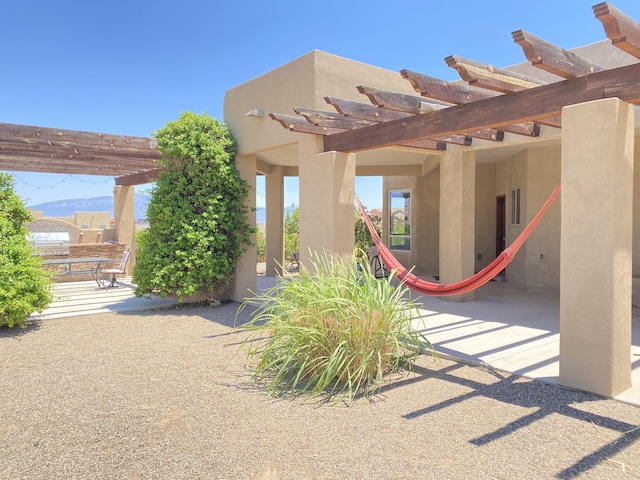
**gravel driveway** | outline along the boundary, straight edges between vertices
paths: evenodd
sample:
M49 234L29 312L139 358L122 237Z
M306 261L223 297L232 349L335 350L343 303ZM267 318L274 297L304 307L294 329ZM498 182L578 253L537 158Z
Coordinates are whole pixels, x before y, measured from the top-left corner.
M421 357L413 373L393 378L377 397L359 400L351 406L325 404L309 399L283 400L268 396L254 384L243 352L238 348L246 333L232 327L238 304L230 303L219 308L187 307L133 314L115 313L38 321L25 330L0 329L0 479L518 479L587 477L591 479L640 478L640 408L477 367L426 357Z

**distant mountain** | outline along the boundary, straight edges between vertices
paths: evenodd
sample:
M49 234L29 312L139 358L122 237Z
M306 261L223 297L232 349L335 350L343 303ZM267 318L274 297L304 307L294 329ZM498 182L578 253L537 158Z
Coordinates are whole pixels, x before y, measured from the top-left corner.
M36 205L32 205L28 206L29 209L42 211L45 217L73 217L75 212L109 212L112 217L114 214L114 200L113 196L101 196L101 197L70 199L48 202ZM134 210L136 219L141 220L146 218L147 206L151 197L150 195L142 195L136 194L134 200Z
M266 208L262 207L258 207L256 210L256 223L259 224L265 224L266 222ZM293 211L295 207L285 207L283 214L286 218L287 213L291 212Z
M49 202L28 206L29 209L42 211L45 217L73 217L75 212L109 212L112 217L114 213L114 200L112 196L101 196L101 197L70 199ZM151 197L150 195L142 195L136 194L134 200L135 220L142 220L146 219L147 206ZM266 223L266 209L262 207L256 209L256 223L261 224ZM294 207L286 207L283 214L286 216L287 212L291 212Z

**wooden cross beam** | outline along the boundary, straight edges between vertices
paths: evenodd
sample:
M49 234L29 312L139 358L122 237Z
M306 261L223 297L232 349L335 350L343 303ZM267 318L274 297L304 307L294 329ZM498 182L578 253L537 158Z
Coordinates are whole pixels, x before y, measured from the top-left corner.
M303 116L308 122L321 127L337 128L347 130L375 124L380 122L374 122L345 116L338 113L326 112L316 110L300 108L295 108L294 111L299 115Z
M513 92L536 87L544 83L541 81L500 68L451 55L445 58L447 65L457 71L462 79L471 85L503 93Z
M339 113L348 117L360 119L378 123L411 116L411 114L394 110L388 110L372 105L331 97L325 97L325 101L336 109ZM450 135L445 137L440 137L436 139L444 142L458 145L469 146L472 144L472 138L460 135Z
M595 4L592 8L596 18L602 22L607 37L611 40L613 45L637 58L640 58L640 25L636 21L619 10L607 2Z
M416 72L404 69L400 72L403 78L408 80L416 91L422 94L422 96L456 104L461 104L470 103L498 96L499 93L474 87L460 83L452 83L432 77ZM539 124L532 122L524 122L516 124L502 126L501 129L506 132L529 136L538 136L540 131ZM556 127L560 126L560 118L556 119L544 119L541 123Z
M605 68L579 55L556 46L539 38L523 30L518 30L511 33L516 44L520 45L527 59L536 67L564 78L573 78L604 70Z
M277 121L285 128L293 132L322 135L326 136L342 132L348 132L348 130L328 127L322 127L311 123L303 117L299 116L273 113L268 114L273 120ZM414 141L402 142L399 145L424 149L440 151L446 150L446 143L441 141L429 139L419 139Z
M325 137L324 144L324 151L357 151L398 144L403 142L465 132L471 129L498 128L504 125L558 116L564 106L606 98L617 97L624 101L636 104L640 103L640 63L608 70L573 79L569 79L505 95L500 95L475 102L371 126Z
M383 108L387 108L412 114L425 113L424 105L425 103L425 98L391 92L364 86L357 86L359 92L367 96L371 102ZM493 129L480 129L462 133L466 136L479 139L491 141L503 141L504 137L504 132ZM444 108L448 108L452 104L445 104L439 101L436 105L440 105Z

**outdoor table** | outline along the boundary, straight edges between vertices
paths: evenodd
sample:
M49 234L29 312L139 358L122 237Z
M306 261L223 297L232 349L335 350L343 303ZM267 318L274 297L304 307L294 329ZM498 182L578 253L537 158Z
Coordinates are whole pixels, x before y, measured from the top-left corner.
M64 271L57 274L58 275L69 275L90 274L100 287L105 288L104 282L100 279L100 274L103 264L113 262L112 259L104 257L82 257L78 258L69 258L45 260L44 265L64 265ZM73 266L79 264L91 264L91 269L75 270L74 271Z

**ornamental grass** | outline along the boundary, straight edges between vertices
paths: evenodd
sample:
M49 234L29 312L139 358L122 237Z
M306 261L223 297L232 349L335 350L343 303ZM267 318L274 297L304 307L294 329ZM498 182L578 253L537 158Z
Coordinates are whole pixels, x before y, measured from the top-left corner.
M327 253L312 259L312 270L301 266L299 275L289 280L280 279L277 286L247 301L243 305L259 305L250 322L244 326L253 332L245 343L249 358L253 360L256 378L272 395L295 396L303 393L332 395L343 394L351 401L358 395L367 395L378 391L385 377L402 369L409 369L422 349L434 349L427 339L411 325L412 318L421 317L417 306L407 298L407 288L402 285L394 286L393 273L389 279L376 279L371 273L367 263L358 263L356 254L349 262Z

